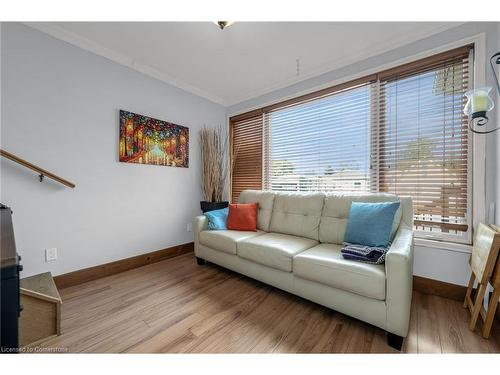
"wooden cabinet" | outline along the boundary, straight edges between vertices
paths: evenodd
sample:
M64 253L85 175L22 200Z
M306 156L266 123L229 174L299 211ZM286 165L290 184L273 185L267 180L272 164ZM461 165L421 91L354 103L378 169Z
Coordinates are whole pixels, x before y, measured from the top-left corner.
M61 335L60 324L61 306L62 302L56 286L53 280L51 273L49 272L21 279L20 286L21 302L23 309L19 322L19 342L21 347L25 346L54 335Z

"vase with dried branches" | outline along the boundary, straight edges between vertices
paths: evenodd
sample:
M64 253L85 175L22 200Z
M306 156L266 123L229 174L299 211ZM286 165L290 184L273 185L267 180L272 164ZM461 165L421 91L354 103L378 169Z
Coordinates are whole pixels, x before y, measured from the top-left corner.
M199 138L201 157L201 185L204 200L200 202L202 211L206 212L227 207L229 202L223 200L223 196L226 189L226 183L229 172L228 147L229 145L227 134L222 126L218 126L214 128L204 127L200 132Z

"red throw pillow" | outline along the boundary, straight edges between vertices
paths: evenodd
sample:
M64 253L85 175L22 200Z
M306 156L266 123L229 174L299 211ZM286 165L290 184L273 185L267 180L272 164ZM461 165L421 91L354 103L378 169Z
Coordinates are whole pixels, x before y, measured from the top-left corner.
M227 222L227 228L231 230L250 231L256 231L257 219L258 203L251 203L249 204L230 204Z

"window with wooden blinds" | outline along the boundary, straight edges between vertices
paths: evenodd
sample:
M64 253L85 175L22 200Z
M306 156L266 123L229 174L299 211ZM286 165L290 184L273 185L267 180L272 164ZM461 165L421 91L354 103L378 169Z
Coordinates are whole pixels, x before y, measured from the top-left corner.
M457 235L468 230L470 219L470 209L468 175L469 155L469 144L467 124L468 118L463 114L464 94L470 87L471 67L470 48L462 48L386 71L379 74L379 118L378 131L374 132L379 147L375 151L373 164L378 170L378 191L413 197L415 225L417 229L429 232L447 233Z
M230 128L232 155L231 190L231 196L232 202L237 202L240 192L246 189L262 189L262 151L263 115L260 111L242 116L238 116L230 118Z
M233 154L232 197L234 202L242 190L249 188L279 191L356 191L387 192L413 198L415 227L418 235L453 241L470 241L472 204L471 193L472 160L467 117L461 112L465 103L464 94L472 85L473 69L473 46L465 46L292 99L231 118L232 150Z

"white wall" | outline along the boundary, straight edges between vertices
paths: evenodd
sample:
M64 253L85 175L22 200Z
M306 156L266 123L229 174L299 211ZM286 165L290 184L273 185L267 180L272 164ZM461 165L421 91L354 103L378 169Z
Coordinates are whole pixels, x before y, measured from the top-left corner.
M414 263L414 275L460 285L467 285L470 277L470 269L469 264L470 252L452 250L436 247L415 246Z
M233 115L257 108L306 92L311 91L319 87L323 87L332 82L338 82L348 77L388 64L403 58L421 53L467 38L480 34L484 34L486 39L486 54L489 58L497 49L499 23L480 23L474 22L465 24L388 52L298 83L237 104L228 108L228 116ZM415 246L415 253L414 274L420 276L457 284L467 285L470 272L468 263L469 253L465 252L436 247ZM500 173L498 169L499 162L496 150L497 140L496 136L487 136L486 143L486 171L485 186L486 194L485 201L487 209L493 203L500 202L500 194L497 190L497 175L500 179ZM487 84L493 86L493 79L487 66ZM497 218L500 218L500 204L496 204ZM491 122L496 122L494 113L490 118ZM332 50L332 56L340 52Z
M1 202L12 207L18 252L23 256L24 276L50 271L55 275L192 241L192 233L187 233L186 226L199 211L200 191L198 140L198 130L204 125L213 126L225 122L225 108L156 80L17 23L2 23L2 82L1 147L76 183L76 189L70 189L49 180L39 183L36 174L9 161L1 161ZM119 109L124 109L190 127L190 168L178 168L118 163ZM59 252L58 262L44 263L44 248L56 247Z

